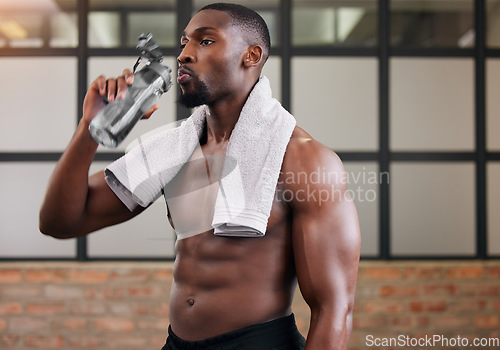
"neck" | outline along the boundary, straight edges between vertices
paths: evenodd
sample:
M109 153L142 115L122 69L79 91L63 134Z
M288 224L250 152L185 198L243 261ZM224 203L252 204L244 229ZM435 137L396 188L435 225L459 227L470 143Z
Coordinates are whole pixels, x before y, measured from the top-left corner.
M219 116L219 115L213 113L213 112L210 108L207 114L207 140L211 140L217 143L223 142L227 142L229 140L231 133L235 126L235 125L239 118L239 114Z
M228 141L235 126L238 120L243 107L253 87L252 86L242 93L235 95L233 95L229 98L217 101L208 105L207 122L207 140L211 140L217 142L226 142Z

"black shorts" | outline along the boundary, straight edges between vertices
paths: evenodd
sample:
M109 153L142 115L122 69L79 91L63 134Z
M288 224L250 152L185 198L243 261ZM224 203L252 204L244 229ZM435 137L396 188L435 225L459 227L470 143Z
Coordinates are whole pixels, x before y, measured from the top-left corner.
M176 336L172 331L170 326L168 330L169 335L166 343L162 350L199 350L203 349L210 350L303 350L305 346L305 340L296 327L294 315L285 317L261 324L255 325L200 341L185 341Z

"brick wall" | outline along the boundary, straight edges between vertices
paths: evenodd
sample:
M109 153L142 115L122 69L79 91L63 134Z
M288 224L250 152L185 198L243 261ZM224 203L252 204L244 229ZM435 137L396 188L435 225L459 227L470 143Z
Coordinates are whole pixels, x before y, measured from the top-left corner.
M172 274L172 263L121 263L28 262L24 263L0 263L0 349L160 349L163 345L168 324L168 298ZM437 335L448 337L500 337L500 261L379 262L363 261L360 265L354 319L354 327L350 345L351 349L366 349L367 336L380 339L400 336L419 337ZM298 292L293 306L300 332L307 333L309 311Z
M350 344L353 349L365 348L367 336L382 339L401 335L413 338L423 338L437 335L447 338L466 337L472 342L474 338L500 338L500 261L384 262L372 262L366 261L360 265L354 317L354 329ZM490 348L499 350L500 346ZM490 347L480 347L485 349Z

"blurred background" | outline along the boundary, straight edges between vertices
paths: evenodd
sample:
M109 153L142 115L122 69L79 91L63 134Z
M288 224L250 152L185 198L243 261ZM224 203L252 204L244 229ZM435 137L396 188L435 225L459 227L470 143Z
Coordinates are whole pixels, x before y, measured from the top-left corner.
M500 98L500 0L349 0L234 0L259 12L269 25L272 42L271 56L263 73L270 78L274 96L295 116L299 125L342 157L347 172L350 189L358 207L362 236L362 250L352 348L364 348L366 335L445 333L451 335L499 337L500 310ZM161 348L168 322L167 300L176 238L167 221L164 201L160 200L136 219L79 239L58 241L38 232L38 212L50 174L77 126L86 89L98 75L116 76L135 63L137 36L151 31L165 53L164 63L176 70L180 34L193 14L212 0L1 0L0 5L0 217L0 347L83 348ZM160 109L151 120L141 122L118 150L100 148L90 172L98 171L123 154L127 143L148 131L186 117L191 112L177 105L178 90L172 89L160 100ZM309 312L298 294L295 310L301 331L307 332Z

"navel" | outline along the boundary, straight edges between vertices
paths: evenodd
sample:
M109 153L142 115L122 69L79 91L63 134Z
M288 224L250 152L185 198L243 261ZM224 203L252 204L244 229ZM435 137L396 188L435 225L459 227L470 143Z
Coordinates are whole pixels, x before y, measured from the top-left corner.
M195 303L195 300L192 298L188 298L187 301L188 305L192 307Z

